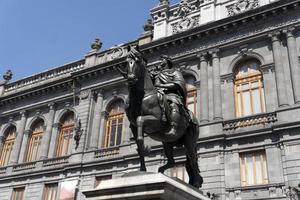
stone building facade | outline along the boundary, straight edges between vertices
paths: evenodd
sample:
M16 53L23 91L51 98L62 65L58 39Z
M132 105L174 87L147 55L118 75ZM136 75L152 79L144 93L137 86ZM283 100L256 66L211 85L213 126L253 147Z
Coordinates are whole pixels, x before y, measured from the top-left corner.
M72 197L75 193L78 199L85 199L81 191L95 187L101 180L119 177L128 172L138 170L139 163L135 145L131 139L131 133L128 127L129 123L124 113L124 106L128 92L125 79L118 73L117 67L125 67L128 46L139 45L151 68L159 64L160 55L164 54L169 55L186 78L188 90L188 106L197 116L200 122L200 134L198 142L199 163L201 174L204 178L203 192L215 193L218 199L226 200L245 199L288 199L295 193L300 182L300 25L300 0L183 0L173 6L166 0L161 0L159 4L150 11L153 20L144 25L145 32L134 41L102 51L99 39L92 44L91 49L82 59L14 82L9 82L11 76L9 72L0 84L0 135L1 139L0 176L0 200L18 199L35 200L44 199L51 200ZM151 146L151 154L146 158L148 170L154 172L166 161L161 144L146 138L146 142ZM182 166L185 160L183 150L179 148L175 151L177 166L167 174L183 179L187 178Z

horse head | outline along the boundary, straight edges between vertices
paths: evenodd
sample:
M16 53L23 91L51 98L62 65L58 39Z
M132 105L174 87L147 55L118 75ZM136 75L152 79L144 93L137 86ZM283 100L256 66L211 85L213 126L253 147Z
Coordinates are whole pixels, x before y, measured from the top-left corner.
M133 49L131 50L130 50L126 59L127 63L125 70L125 71L121 69L118 66L118 69L119 71L128 82L130 86L132 86L136 84L142 77L145 69L145 64L146 62L142 56L142 55L137 49Z

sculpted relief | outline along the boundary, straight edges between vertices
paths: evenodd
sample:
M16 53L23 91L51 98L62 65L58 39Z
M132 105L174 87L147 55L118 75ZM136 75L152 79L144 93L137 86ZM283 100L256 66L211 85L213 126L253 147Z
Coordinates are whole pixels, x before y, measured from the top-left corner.
M229 16L233 16L237 14L239 14L246 11L253 9L259 6L259 1L257 0L238 0L237 2L227 7L228 15Z

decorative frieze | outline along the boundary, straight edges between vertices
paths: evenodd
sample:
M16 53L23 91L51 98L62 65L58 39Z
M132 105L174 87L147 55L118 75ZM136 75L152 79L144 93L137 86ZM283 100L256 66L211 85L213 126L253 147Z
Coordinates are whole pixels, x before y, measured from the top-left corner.
M259 1L257 0L238 0L237 2L229 6L227 6L228 16L233 16L244 12L258 7L259 5Z

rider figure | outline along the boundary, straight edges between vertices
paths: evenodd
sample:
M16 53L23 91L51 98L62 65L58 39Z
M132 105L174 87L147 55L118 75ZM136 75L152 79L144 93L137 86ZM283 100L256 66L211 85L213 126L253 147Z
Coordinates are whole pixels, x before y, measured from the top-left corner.
M180 107L185 109L186 97L186 88L185 81L180 71L174 67L169 57L165 55L161 55L161 64L156 68L160 70L160 72L155 74L155 85L160 92L164 93L168 102L170 106L171 110L169 118L171 127L171 129L168 134L171 135L175 135L181 120Z

